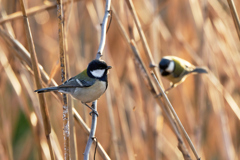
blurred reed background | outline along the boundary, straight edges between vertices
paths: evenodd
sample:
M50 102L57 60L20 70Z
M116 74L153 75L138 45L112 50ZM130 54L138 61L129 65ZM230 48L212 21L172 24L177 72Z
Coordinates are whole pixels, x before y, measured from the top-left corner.
M240 156L240 114L239 110L240 98L240 72L239 39L229 7L226 0L204 0L200 1L194 0L152 0L148 1L140 0L134 0L133 3L138 15L156 64L158 64L162 56L169 55L177 56L187 60L195 65L208 67L210 72L208 75L189 76L184 83L167 93L170 100L201 158L209 160L237 160ZM130 48L119 29L114 13L112 13L112 20L110 28L107 34L106 44L102 59L112 66L109 76L109 86L107 91L98 101L98 118L96 134L97 139L101 144L111 159L167 160L184 159L178 148L178 141L167 120L163 116L162 112L148 88L138 67L135 63L134 57ZM35 91L33 72L29 69L27 59L20 53L24 50L15 46L20 42L27 49L27 40L19 1L11 0L0 0L0 117L0 160L50 159L49 153L40 114L39 103ZM86 68L88 63L96 56L100 38L101 23L104 13L105 1L96 0L69 0L63 7L64 11L67 63L67 77L69 78L76 75ZM61 73L59 63L58 25L56 1L30 0L25 0L26 9L32 13L28 16L38 61L50 78L61 84ZM51 134L53 150L56 154L56 159L63 159L63 135L62 102L51 93L45 93L52 130ZM119 0L111 3L114 8L129 37L135 40L143 61L148 68L148 63L135 23L125 1ZM78 159L83 159L83 154L88 137L80 125L74 121ZM90 110L78 101L69 99L71 103L83 118L90 127L91 121ZM235 0L236 9L240 14L240 2ZM169 82L162 79L165 88L169 87ZM187 148L193 160L195 158L186 142ZM102 159L98 152L95 159ZM12 41L7 38L9 34L13 37ZM53 85L50 79L46 85ZM91 159L93 159L93 152L91 152Z

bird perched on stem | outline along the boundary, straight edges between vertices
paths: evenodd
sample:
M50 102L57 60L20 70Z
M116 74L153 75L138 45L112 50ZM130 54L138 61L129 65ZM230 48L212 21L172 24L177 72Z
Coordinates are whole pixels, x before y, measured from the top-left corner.
M208 73L206 69L199 67L197 67L182 59L174 56L164 56L161 60L159 64L159 68L162 76L169 80L171 83L169 88L164 91L166 92L175 87L179 84L183 82L189 74Z
M89 106L85 103L89 103L94 101L100 97L105 91L107 89L108 83L107 74L109 69L113 68L112 67L107 65L104 61L96 60L92 60L89 64L87 68L82 72L74 77L71 78L66 81L62 84L58 86L39 89L34 92L41 93L52 91L57 91L63 93L69 94L73 97L79 100L88 107L92 109L93 108ZM94 112L97 114L95 110Z

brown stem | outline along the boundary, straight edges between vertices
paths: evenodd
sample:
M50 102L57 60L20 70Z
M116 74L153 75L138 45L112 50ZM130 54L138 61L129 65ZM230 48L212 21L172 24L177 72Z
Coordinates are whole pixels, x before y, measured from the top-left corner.
M28 19L24 5L23 0L20 0L21 7L24 20L24 25L26 33L26 36L28 44L29 50L31 57L32 66L34 74L35 80L36 88L42 88L40 71L39 70L38 65L38 61L36 56L35 47L33 41L31 32ZM39 100L42 116L43 121L44 125L45 133L50 151L51 157L52 160L55 159L50 139L51 127L50 122L49 115L47 107L45 100L45 98L43 94L38 94Z
M64 22L62 4L62 0L57 0L57 8L58 26L59 45L60 62L61 76L62 79L61 80L62 84L65 81L66 77L66 57L65 50L64 31L64 25L63 27ZM63 126L64 144L64 158L65 160L69 160L70 158L70 140L69 121L69 113L66 94L63 94Z

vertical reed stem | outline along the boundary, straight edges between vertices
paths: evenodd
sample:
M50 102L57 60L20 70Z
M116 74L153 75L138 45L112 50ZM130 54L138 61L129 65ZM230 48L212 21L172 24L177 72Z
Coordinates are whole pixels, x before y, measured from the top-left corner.
M24 0L20 0L21 8L24 20L24 25L26 33L26 36L28 44L29 50L31 57L32 66L34 73L36 88L42 88L40 70L39 72L38 62L33 41L31 32L28 19L23 1ZM47 139L47 142L49 147L51 158L53 160L55 159L50 139L51 127L50 122L49 115L46 103L45 104L45 99L44 94L38 94L39 101L41 110L44 127L45 131L45 135Z
M59 44L60 61L61 75L61 80L62 84L65 80L66 78L66 61L65 46L64 35L63 31L64 33L63 23L64 25L63 13L62 4L62 0L57 0L57 8L58 26ZM70 158L70 140L69 121L69 111L67 102L67 98L66 94L63 94L63 126L64 144L64 158L65 160L69 160Z

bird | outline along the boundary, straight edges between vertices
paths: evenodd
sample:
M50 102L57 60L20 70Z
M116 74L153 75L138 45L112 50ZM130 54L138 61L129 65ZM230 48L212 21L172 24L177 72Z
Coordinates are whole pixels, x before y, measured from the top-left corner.
M91 109L92 109L91 115L92 111L98 115L96 111L94 111L92 107L91 107L86 104L96 100L105 92L108 86L108 77L107 79L108 70L112 68L112 67L107 65L104 61L95 59L91 61L88 65L87 69L86 69L77 75L69 79L62 84L58 86L39 89L34 92L41 93L53 91L57 91L62 93L69 94L74 98L81 101L84 104Z
M193 74L204 73L208 73L207 70L201 67L197 67L193 65L187 61L178 57L172 56L164 56L159 63L159 69L162 76L170 81L170 87L164 91L166 92L180 84L186 79L188 75Z

